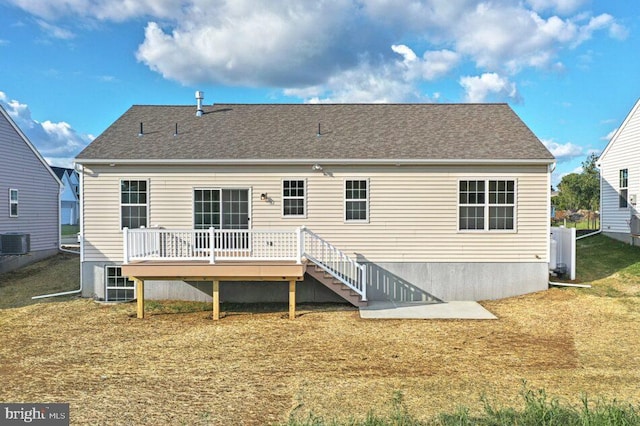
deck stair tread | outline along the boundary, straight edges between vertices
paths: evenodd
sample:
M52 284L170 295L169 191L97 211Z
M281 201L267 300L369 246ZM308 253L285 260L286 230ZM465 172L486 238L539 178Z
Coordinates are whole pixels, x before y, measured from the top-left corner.
M367 302L362 300L359 294L358 294L321 268L314 263L310 261L308 262L306 272L309 275L353 305L357 307L367 306Z

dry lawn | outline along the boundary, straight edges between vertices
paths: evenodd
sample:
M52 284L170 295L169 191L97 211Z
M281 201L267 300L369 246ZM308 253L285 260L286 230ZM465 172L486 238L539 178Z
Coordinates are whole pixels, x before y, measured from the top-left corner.
M361 320L355 310L332 307L299 307L299 317L288 321L284 305L279 312L228 311L220 322L211 321L209 312L169 313L171 303L153 310L144 321L135 318L135 304L103 305L87 300L45 303L0 310L0 402L70 402L72 424L152 425L173 424L268 424L285 422L290 415L306 417L310 412L328 419L363 418L369 410L385 415L395 390L401 390L410 413L425 421L443 411L452 411L462 404L479 411L479 397L484 394L499 405L520 406L519 392L525 379L530 389L540 388L570 404L577 404L582 392L593 398L617 399L637 404L640 400L640 278L614 275L595 282L593 289L555 289L518 298L482 303L500 319L494 321L430 320Z

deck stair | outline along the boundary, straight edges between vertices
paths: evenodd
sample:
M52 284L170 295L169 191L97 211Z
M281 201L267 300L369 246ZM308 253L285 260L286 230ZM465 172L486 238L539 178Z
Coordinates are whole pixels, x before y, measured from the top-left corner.
M367 269L365 265L361 264L307 228L304 227L300 229L303 256L307 261L306 273L355 306L359 307L367 305L366 289L367 285Z
M360 295L341 281L337 279L316 264L311 261L307 263L306 272L309 275L354 306L359 307L367 306L367 301L363 301Z

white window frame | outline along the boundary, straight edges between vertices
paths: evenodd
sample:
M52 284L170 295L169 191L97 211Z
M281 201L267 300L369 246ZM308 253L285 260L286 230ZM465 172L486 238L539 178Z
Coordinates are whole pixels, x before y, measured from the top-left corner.
M18 189L10 188L9 191L9 217L19 217L19 191ZM15 215L13 212L13 208L15 205ZM13 196L11 195L15 194L15 200Z
M122 274L121 265L105 265L104 274L105 294L104 301L128 301L136 299L136 288L135 283L126 276L121 275ZM123 298L109 299L109 290L133 290L133 296L131 299L127 298ZM131 284L127 286L109 286L109 278L120 279L124 279ZM118 268L120 268L120 275L117 274L110 275L110 271L114 271Z
M518 181L516 178L504 177L491 177L485 178L469 177L458 179L456 190L457 205L456 214L456 224L458 232L463 233L517 233L517 211L518 189ZM464 181L484 181L484 203L470 204L460 203L460 183ZM490 191L490 181L504 181L506 182L513 181L514 185L514 196L513 203L490 203L489 199ZM460 207L481 207L483 210L484 227L481 229L460 229ZM490 207L513 207L513 229L490 229Z
M618 204L619 209L629 209L628 190L628 168L618 170L619 172L619 206ZM623 171L625 175L623 179L623 177ZM622 195L624 190L624 196Z
M282 218L287 219L291 219L300 218L305 219L307 216L307 199L308 187L306 178L288 178L286 179L282 179L281 183L281 187L282 205L281 214ZM303 185L303 196L285 196L284 190L284 186L285 182L291 182L294 181L302 181ZM303 202L303 214L285 214L285 200L300 200L300 198Z
M345 178L343 185L343 211L344 209L343 219L345 223L354 224L360 223L361 224L365 224L369 223L370 219L370 212L369 203L371 187L369 178ZM360 202L364 200L357 198L351 199L347 198L347 182L352 181L362 181L366 182L366 192L365 205L366 219L347 219L347 206L348 202Z
M149 227L150 219L150 183L149 179L141 179L127 178L125 179L120 179L118 188L119 204L119 225L121 230L123 229L122 216L122 207L131 206L146 206L146 225L143 227ZM136 203L122 203L122 185L124 181L129 181L146 182L146 204Z

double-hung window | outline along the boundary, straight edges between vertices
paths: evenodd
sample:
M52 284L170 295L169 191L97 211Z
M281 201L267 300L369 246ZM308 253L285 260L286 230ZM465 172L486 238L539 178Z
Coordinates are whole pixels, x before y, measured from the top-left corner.
M628 208L628 169L621 169L619 172L619 208Z
M18 211L19 213L18 206L19 202L18 191L17 189L9 189L9 217L18 217Z
M345 221L350 222L368 222L369 191L368 179L362 179L360 180L345 180Z
M146 180L121 180L121 228L126 227L132 229L136 228L147 227L148 213L148 186Z
M459 180L459 197L458 224L459 230L502 231L510 231L515 230L516 180Z
M306 189L305 180L301 179L295 180L283 180L282 185L282 191L283 209L282 213L284 217L305 217L306 195Z

